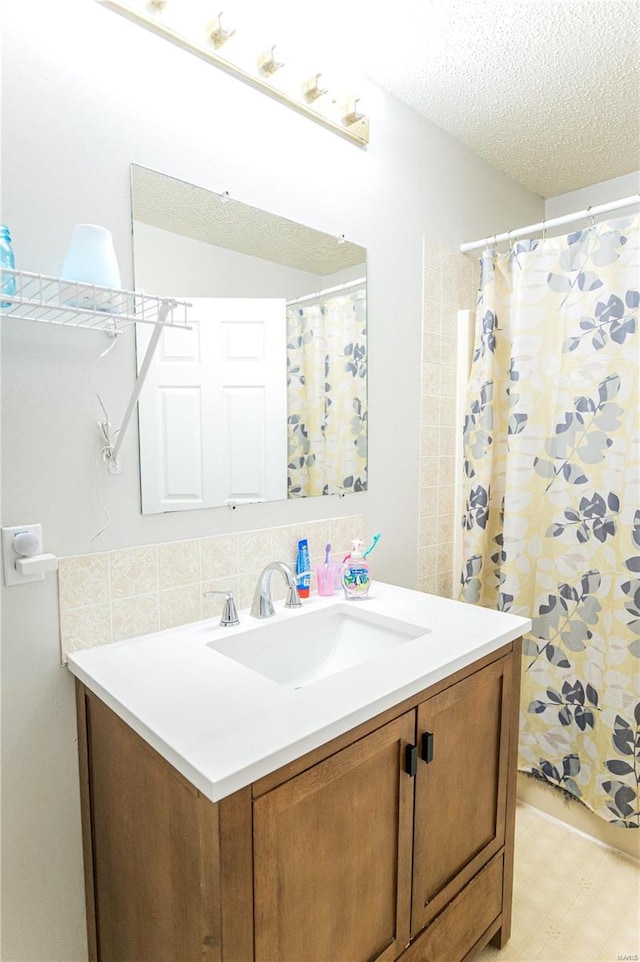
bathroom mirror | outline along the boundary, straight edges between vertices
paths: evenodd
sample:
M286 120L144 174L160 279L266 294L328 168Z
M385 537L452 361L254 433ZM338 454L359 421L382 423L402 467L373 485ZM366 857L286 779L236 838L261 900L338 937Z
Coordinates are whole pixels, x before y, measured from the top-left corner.
M367 420L366 250L353 243L138 165L131 165L131 181L135 288L146 292L191 301L190 330L164 329L139 402L140 461L143 514L362 491L367 489ZM144 356L151 333L148 325L138 324L136 334L138 365Z

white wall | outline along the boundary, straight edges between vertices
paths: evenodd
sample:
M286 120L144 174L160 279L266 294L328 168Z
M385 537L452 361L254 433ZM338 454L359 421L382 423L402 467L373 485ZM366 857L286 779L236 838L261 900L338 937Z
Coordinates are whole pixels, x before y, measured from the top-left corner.
M135 286L149 293L186 299L193 297L294 297L317 290L326 284L320 275L277 264L264 259L226 249L135 221L134 227Z
M411 586L416 583L421 332L422 234L440 238L448 246L540 219L544 203L377 88L363 91L372 117L372 141L365 151L87 0L23 0L3 5L4 25L4 221L10 225L20 267L57 274L75 222L100 223L112 229L126 285L131 283L129 165L132 161L213 190L227 189L238 199L333 234L341 233L368 249L370 344L370 492L340 500L328 498L161 516L140 515L135 429L123 445L124 475L101 478L101 490L112 520L104 535L90 547L90 538L103 522L96 486L97 404L86 380L91 362L106 345L103 335L3 321L3 524L43 521L46 549L61 555L365 512L369 531L383 532L374 567L378 577ZM71 678L59 665L55 577L44 582L3 590L3 855L4 859L3 962L81 962L86 958L73 697ZM94 375L117 423L133 382L135 366L132 337L126 336Z
M640 193L640 170L632 173L607 180L587 187L550 198L545 201L545 219L549 219L611 202ZM617 212L606 216L615 217ZM625 211L621 211L619 216L624 216Z

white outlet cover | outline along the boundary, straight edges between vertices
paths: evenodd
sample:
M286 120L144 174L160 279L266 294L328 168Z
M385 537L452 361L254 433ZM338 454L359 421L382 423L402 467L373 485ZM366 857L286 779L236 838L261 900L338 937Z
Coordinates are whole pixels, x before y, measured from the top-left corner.
M42 528L41 523L37 523L2 528L2 549L4 573L4 582L7 587L44 580L44 573L23 575L15 567L16 560L22 556L15 551L14 544L14 536L21 532L28 532L38 537L38 550L34 553L39 554L43 552Z

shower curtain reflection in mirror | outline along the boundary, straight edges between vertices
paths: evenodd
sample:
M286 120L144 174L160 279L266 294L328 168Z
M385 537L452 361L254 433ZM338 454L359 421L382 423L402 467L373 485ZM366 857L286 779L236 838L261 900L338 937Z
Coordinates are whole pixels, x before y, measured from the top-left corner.
M345 285L345 289L287 302L288 496L292 498L363 491L367 490L367 423L368 417L366 387L367 360L366 291L362 283Z

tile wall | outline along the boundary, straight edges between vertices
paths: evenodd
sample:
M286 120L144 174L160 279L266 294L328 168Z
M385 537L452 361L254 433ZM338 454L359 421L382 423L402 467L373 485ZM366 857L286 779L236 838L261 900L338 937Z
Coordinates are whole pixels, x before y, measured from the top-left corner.
M460 429L456 423L457 341L457 311L461 309L475 310L478 281L477 260L444 247L441 243L424 238L424 280L421 445L418 586L422 591L451 597L454 577L453 566L454 489L456 465L455 454L456 431Z
M298 539L308 538L312 564L323 562L325 544L333 545L332 560L341 560L355 537L365 538L364 516L359 515L190 540L142 546L60 559L58 576L61 646L63 663L69 652L108 643L215 616L221 611L223 598L204 599L203 592L216 589L233 589L238 609L250 607L258 577L263 567L273 559L295 564ZM275 577L272 582L274 598L285 598L284 580Z

